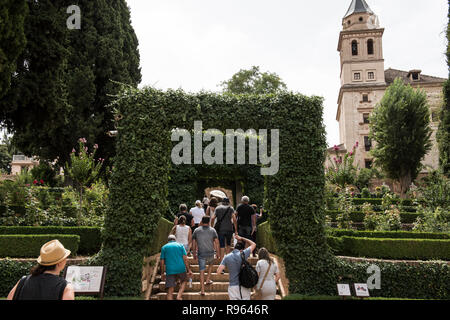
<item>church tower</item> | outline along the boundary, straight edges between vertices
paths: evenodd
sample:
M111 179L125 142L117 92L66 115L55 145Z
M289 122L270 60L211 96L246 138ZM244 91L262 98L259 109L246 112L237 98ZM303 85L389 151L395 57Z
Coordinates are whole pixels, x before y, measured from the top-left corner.
M356 158L360 169L371 165L371 158L367 152L370 148L368 119L374 104L382 95L386 86L382 42L384 29L380 28L378 18L368 5L365 0L352 0L350 6L342 20L342 30L339 37L338 49L340 57L341 74L340 72L341 86L338 102L337 120L339 123L340 139L343 151L351 151L357 141L359 145ZM377 93L377 87L383 90Z

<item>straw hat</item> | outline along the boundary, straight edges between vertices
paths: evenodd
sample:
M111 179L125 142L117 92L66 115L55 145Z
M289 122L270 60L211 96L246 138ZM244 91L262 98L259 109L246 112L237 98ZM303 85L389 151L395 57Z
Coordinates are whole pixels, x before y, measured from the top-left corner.
M40 255L37 260L40 265L46 266L50 266L55 265L61 262L68 257L71 253L71 251L64 248L64 246L57 240L53 240L46 243L42 246L40 251Z

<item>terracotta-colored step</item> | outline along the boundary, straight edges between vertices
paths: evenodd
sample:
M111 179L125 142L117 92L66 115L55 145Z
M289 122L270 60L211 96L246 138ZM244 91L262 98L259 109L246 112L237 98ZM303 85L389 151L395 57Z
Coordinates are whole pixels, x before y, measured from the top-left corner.
M255 266L258 261L258 258L256 257L250 257L246 260L251 264ZM194 259L191 255L191 257L188 257L188 259L189 263L194 264L198 264L198 259ZM219 265L220 264L222 260L220 260L217 258L214 259L214 264L217 265Z
M229 300L227 292L221 293L223 292L217 293L219 292L207 292L206 291L205 296L201 296L199 293L195 292L184 292L182 296L183 300ZM150 300L166 300L167 298L167 294L165 293L159 293L152 296ZM280 295L276 295L274 300L280 300L282 299ZM172 298L176 299L178 293L174 293Z
M201 295L197 292L184 292L182 296L183 300L228 300L228 293L226 292L205 292L204 296ZM152 300L166 300L167 298L167 293L163 292L156 294L151 297ZM174 293L172 298L176 299L178 293Z
M199 271L199 265L197 264L192 264L191 266L190 264L191 271L194 273L198 273ZM212 272L212 274L215 274L219 265L213 265ZM208 266L206 266L206 268L205 272L207 272L208 268ZM226 269L225 271L227 271Z
M205 292L227 292L228 290L228 282L213 282L215 283L209 285L205 285ZM185 288L185 292L198 292L201 290L200 286L200 282L192 282L192 287L190 288L187 282ZM160 282L159 285L159 289L160 291L164 291L166 290L165 286L165 282ZM178 285L175 289L176 293L180 289Z
M229 280L229 275L228 273L222 274L217 274L214 272L213 272L210 279L213 281L218 282L228 282ZM193 282L199 282L200 280L200 273L196 272L193 273L193 279L192 277ZM156 275L155 281L156 283L161 281L161 277L159 274L157 277ZM205 278L206 280L206 276L205 274Z

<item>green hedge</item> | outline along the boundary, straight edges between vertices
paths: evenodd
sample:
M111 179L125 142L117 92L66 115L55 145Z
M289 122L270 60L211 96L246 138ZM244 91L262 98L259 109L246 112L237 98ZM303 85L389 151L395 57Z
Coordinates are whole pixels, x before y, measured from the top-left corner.
M421 263L417 265L409 265L405 263L380 262L374 263L381 269L381 289L370 290L370 296L375 297L401 298L418 299L450 299L450 265L438 262ZM343 259L337 259L337 263L334 270L330 270L335 276L335 282L329 284L331 289L329 295L337 295L336 283L366 283L370 275L367 273L367 269L374 262L349 262Z
M63 212L66 217L76 217L77 208L76 207L68 206L63 206L62 209ZM9 206L9 209L15 212L16 214L23 215L26 213L26 208L23 206ZM5 214L6 212L6 206L2 205L0 205L0 215Z
M65 248L70 250L72 256L75 256L78 250L80 239L79 235L67 235L50 234L46 235L0 235L0 257L25 258L36 258L39 256L42 245L51 240L58 239L63 244Z
M32 262L25 262L17 261L10 259L0 259L0 297L6 297L14 286L21 278L21 277L30 273L30 269L36 264Z
M353 198L353 204L358 205L362 205L365 203L369 203L373 205L381 205L383 199L381 198ZM413 206L414 204L414 200L410 199L393 199L392 202L396 204L400 204L404 206Z
M420 215L421 214L410 212L400 212L400 214L401 222L405 224L410 224L415 222L416 220ZM350 220L354 222L363 222L364 220L365 215L363 212L359 211L355 211L350 213ZM332 220L332 222L337 222L336 218L340 211L336 210L329 210L325 213L330 216Z
M450 239L450 233L430 233L422 232L400 231L362 231L339 229L332 229L327 231L327 234L334 237L340 237L344 236L355 237L378 238L386 238L397 239L401 238L406 239Z
M370 258L391 259L431 260L450 260L450 240L434 239L393 239L371 238L342 236L344 237L329 237L327 243L335 250L335 254L339 255Z
M0 235L5 234L36 234L34 235L43 234L61 234L76 235L80 236L80 241L78 250L78 254L85 255L89 255L97 253L101 247L101 227L74 227L52 226L41 226L37 227L29 226L16 226L12 227L8 226L0 226Z
M270 252L273 253L277 253L276 241L275 240L272 235L270 228L270 224L266 221L258 226L257 231L257 236L256 234L257 240L257 244L259 248L264 247Z
M164 218L160 218L159 222L158 223L157 232L152 241L151 246L150 244L148 255L153 255L160 252L161 248L167 243L167 239L170 232L173 227L173 222L171 222Z

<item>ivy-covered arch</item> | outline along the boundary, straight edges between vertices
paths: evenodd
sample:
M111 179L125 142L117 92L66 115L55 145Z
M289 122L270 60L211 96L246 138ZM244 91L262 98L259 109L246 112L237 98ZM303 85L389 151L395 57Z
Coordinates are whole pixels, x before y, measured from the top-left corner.
M105 221L104 240L102 249L95 259L95 263L101 263L108 266L106 290L109 295L139 295L141 287L142 260L154 234L159 219L168 209L168 185L170 174L171 130L178 128L193 130L194 121L202 120L204 128L214 128L224 132L228 129L279 129L279 170L277 174L265 177L265 206L269 212L269 219L279 252L286 264L286 274L290 283L290 291L311 294L322 294L331 292L329 286L334 258L327 248L324 227L323 189L325 183L323 165L326 147L325 130L322 121L322 98L290 93L282 93L275 95L222 95L204 92L196 94L187 94L181 90L164 92L151 88L139 90L127 88L114 104L118 130L115 161L110 188L110 203ZM187 179L196 173L194 166L184 172Z

